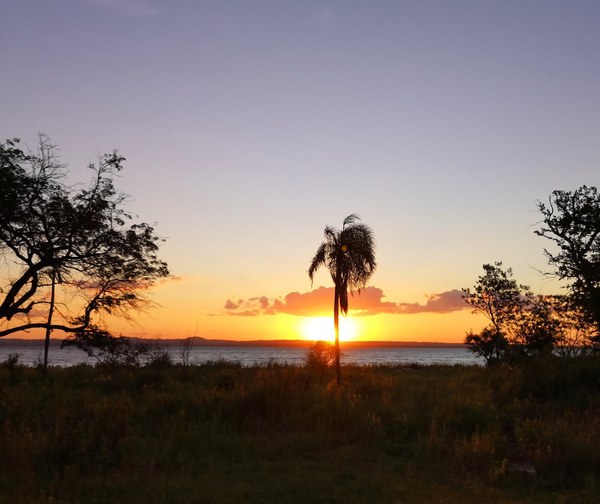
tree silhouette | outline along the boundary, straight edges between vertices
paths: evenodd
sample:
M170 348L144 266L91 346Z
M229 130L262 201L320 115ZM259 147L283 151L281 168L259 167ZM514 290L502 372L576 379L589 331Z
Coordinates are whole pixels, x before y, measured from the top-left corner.
M341 383L340 349L339 338L339 311L346 315L348 311L348 294L356 291L360 292L376 268L373 233L370 227L360 222L360 218L354 213L344 218L342 231L326 225L324 232L325 240L319 247L308 269L308 274L312 283L314 274L322 265L328 269L334 283L334 307L333 312L335 335L335 362L337 382Z
M502 262L496 262L492 264L483 264L485 274L479 277L473 289L467 288L463 289L463 300L472 307L472 312L482 314L490 320L490 325L486 327L478 334L468 333L464 341L473 352L485 358L486 362L490 364L501 359L509 348L510 332L518 315L523 309L524 299L529 293L529 288L525 286L519 286L516 280L512 278L512 268L502 269Z
M547 204L537 201L538 209L544 217L542 227L534 233L553 241L558 248L558 252L543 250L550 265L555 267L555 274L559 279L570 281L569 290L572 301L582 309L588 321L596 324L596 339L600 342L600 193L597 188L584 185L572 192L559 190L552 191Z
M135 216L123 208L127 197L114 187L113 178L121 170L124 159L115 152L102 156L96 165L90 165L92 177L88 187L66 185L66 167L59 163L53 146L42 134L37 154L26 155L18 147L18 140L9 140L0 147L0 337L23 331L45 329L46 339L45 362L50 333L57 330L72 334L85 330L102 314L126 315L129 309L143 308L148 302L143 293L159 279L168 275L167 265L158 258L159 238L149 224L135 222Z
M506 335L509 331L509 326L514 323L518 312L522 310L525 298L530 296L529 286L519 285L513 277L511 268L504 270L500 261L493 264L483 264L485 274L479 277L474 289L467 288L463 289L463 300L472 307L474 313L480 313L490 320L493 330L498 334Z

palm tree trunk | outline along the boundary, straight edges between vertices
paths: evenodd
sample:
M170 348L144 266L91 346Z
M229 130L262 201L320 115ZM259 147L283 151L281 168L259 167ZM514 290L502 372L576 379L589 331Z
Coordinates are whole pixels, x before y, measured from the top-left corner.
M340 385L341 383L341 372L340 353L339 330L339 300L340 296L339 289L339 283L337 278L335 282L334 297L334 320L335 342L335 360L336 376L337 384Z

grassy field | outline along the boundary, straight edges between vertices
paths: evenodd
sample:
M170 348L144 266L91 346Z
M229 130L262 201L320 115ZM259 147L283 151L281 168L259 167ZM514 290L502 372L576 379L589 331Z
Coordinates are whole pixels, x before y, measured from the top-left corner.
M411 503L600 502L600 362L588 359L577 361L545 361L518 368L442 367L344 367L345 384L338 388L327 372L278 365L246 368L222 362L196 366L160 366L140 368L80 367L51 369L45 381L38 370L3 363L0 369L0 502L5 503ZM537 477L529 479L510 473L505 425L511 425L523 449L535 466Z

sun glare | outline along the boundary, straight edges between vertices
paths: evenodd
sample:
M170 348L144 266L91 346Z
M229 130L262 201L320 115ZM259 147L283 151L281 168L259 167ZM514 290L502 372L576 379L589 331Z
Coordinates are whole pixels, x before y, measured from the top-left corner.
M301 332L305 340L320 340L333 342L335 337L332 317L306 317L303 321L301 327ZM349 317L340 317L340 341L351 341L357 339L358 333L358 326L355 320Z

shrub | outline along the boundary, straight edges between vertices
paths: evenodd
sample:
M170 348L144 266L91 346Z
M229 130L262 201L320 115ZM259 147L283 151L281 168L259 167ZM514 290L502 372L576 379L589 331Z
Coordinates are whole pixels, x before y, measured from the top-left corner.
M140 341L136 341L123 336L115 337L108 332L94 327L75 333L64 340L61 345L61 348L68 346L75 346L86 353L89 356L97 359L98 363L113 366L126 365L138 367L153 361L160 357L159 352L155 344Z
M17 353L15 354L9 354L4 361L0 362L0 366L10 370L14 370L20 363L19 364L21 354Z
M334 346L324 341L317 341L308 349L306 356L306 366L309 368L320 371L332 366L335 360L335 350Z

